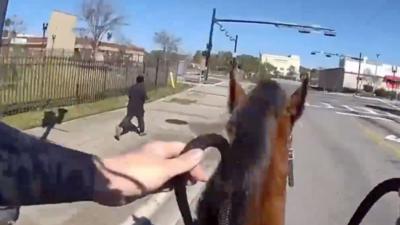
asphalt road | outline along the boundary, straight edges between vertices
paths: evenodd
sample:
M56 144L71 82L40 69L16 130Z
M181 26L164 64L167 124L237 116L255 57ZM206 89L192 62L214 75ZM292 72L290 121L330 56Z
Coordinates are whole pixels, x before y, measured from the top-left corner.
M399 176L400 168L400 144L384 138L390 134L400 134L398 110L380 101L368 99L362 99L349 95L331 94L310 90L304 115L296 125L294 133L295 163L295 187L288 189L287 212L286 225L343 225L347 223L361 201L374 186L386 179ZM399 207L400 200L397 194L389 194L375 205L364 220L362 224L378 225L395 224L396 219L400 216ZM293 82L284 82L280 84L290 93L300 84ZM160 213L166 216L171 207ZM163 224L161 219L157 219L155 224ZM175 224L182 225L182 220ZM197 204L194 200L192 208Z
M311 91L307 100L306 111L295 127L294 136L295 160L295 187L288 190L287 225L344 225L367 193L377 184L385 179L398 176L400 169L400 144L394 140L385 140L386 136L393 135L400 138L399 110L381 101L356 98L350 95L340 95ZM147 105L148 137L142 138L130 135L119 143L115 143L112 138L113 128L124 115L124 110L106 113L64 124L60 127L69 132L56 132L51 135L51 139L66 146L78 148L89 152L95 149L97 154L104 156L126 151L133 148L132 146L152 140L188 140L194 135L212 132L220 132L224 127L227 91L226 83L207 86L200 86L179 95ZM140 206L149 204L145 198L129 206L118 208L99 207L93 204L68 204L59 206L23 207L21 217L17 224L32 225L41 224L120 224ZM379 225L394 224L399 214L399 197L392 193L377 203L368 215L363 224ZM145 218L155 225L170 225L181 224L175 200L171 196L151 217ZM179 118L189 122L189 126L178 126L165 123L165 119L175 119ZM191 202L194 209L197 201L199 186L189 188L189 195L194 196ZM282 82L282 86L291 93L299 84L294 82ZM204 162L211 167L218 161L218 157L212 155ZM186 99L197 101L188 105L182 101ZM42 132L39 128L29 131L33 134ZM87 132L95 129L97 132ZM83 121L86 126L82 128Z
M358 205L370 190L376 185L386 179L399 176L400 166L400 144L385 139L386 135L393 134L398 135L400 130L398 113L398 109L392 107L380 101L355 97L351 95L341 95L324 93L311 90L307 102L306 112L295 128L294 138L295 156L295 188L289 189L287 207L287 224L320 224L341 225L346 224ZM394 224L399 215L399 197L395 194L389 194L375 205L362 223L374 225ZM286 88L293 89L293 85L285 84Z

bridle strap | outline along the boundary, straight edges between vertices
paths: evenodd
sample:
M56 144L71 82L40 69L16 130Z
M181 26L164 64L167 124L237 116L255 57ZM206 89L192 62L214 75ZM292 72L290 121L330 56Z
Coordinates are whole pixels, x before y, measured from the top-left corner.
M288 151L288 166L289 170L288 177L288 183L289 187L294 187L294 149L292 146L293 135L291 134L289 137L287 145Z

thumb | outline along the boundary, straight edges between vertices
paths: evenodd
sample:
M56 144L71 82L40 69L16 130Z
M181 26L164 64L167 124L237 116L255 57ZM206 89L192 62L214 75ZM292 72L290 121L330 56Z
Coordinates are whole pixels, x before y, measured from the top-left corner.
M175 158L168 160L167 165L168 174L172 177L189 171L199 164L203 157L204 153L201 149L193 149Z

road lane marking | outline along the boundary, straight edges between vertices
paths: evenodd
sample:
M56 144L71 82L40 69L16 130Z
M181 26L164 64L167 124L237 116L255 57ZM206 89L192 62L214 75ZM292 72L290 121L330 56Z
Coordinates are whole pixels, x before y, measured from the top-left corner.
M330 104L329 103L321 102L321 104L325 105L326 108L330 109L334 109L334 107Z
M349 106L347 105L342 105L342 106L352 112L353 112L357 111L355 110Z
M391 141L395 142L400 143L400 137L394 136L396 135L389 135L385 137L385 139Z
M376 143L378 145L380 145L394 152L398 159L399 158L400 160L400 148L384 140L383 136L364 125L363 125L360 123L357 124L361 127L361 129L369 139Z
M385 112L386 116L390 117L399 118L400 118L400 116L398 116L394 114L388 113L390 112Z
M365 111L370 114L376 115L380 115L378 113L373 110L366 107L361 107L357 106L355 107Z
M310 107L321 108L321 106L316 105L312 105L307 102L305 104L306 107Z
M385 118L373 116L364 115L351 113L340 112L336 112L336 114L350 116L365 118L374 119L378 120L391 121L391 120Z

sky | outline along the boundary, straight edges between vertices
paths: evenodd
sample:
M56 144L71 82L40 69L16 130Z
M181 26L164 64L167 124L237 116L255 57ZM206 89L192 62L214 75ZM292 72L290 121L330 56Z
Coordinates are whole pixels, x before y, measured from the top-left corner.
M169 32L182 39L181 52L191 54L198 50L204 50L208 41L212 9L217 8L217 18L224 19L241 19L275 21L287 22L308 25L318 25L335 29L337 33L337 37L328 37L318 33L302 34L293 29L279 28L272 26L248 24L222 24L230 33L239 35L238 48L238 54L249 54L257 56L261 53L266 53L287 55L292 54L299 55L303 66L315 68L320 67L338 67L338 58L327 58L322 55L310 55L311 51L323 51L356 56L361 52L371 60L376 60L376 54L380 54L379 61L386 63L400 65L400 45L398 41L400 34L400 1L396 0L249 0L232 0L228 1L214 0L112 0L116 11L126 17L127 24L116 35L121 34L131 40L133 44L143 47L148 51L159 48L153 41L154 33L163 30ZM79 15L81 0L9 0L7 16L16 15L24 20L26 29L25 33L41 35L42 23L48 21L52 10L58 10ZM216 29L213 40L213 52L222 51L228 51L233 49L233 43L228 40L222 32Z

